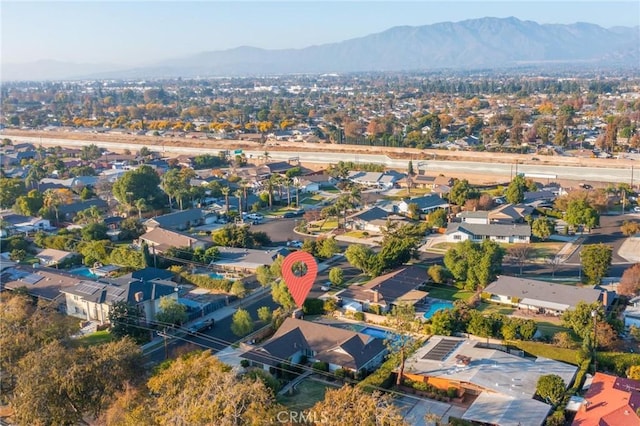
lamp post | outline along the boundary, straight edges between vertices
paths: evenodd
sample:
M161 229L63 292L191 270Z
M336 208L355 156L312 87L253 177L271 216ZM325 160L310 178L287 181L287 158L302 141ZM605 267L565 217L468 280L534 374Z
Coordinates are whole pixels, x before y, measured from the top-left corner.
M597 371L597 356L596 352L597 344L597 317L598 313L595 309L591 311L591 315L593 319L593 327L594 331L593 344L593 351L594 371L594 376Z

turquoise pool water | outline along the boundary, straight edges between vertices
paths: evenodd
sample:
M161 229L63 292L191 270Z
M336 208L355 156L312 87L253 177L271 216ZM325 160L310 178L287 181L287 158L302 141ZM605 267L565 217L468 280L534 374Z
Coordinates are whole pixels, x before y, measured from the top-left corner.
M395 341L398 337L395 333L388 331L372 327L365 327L358 332L377 338L382 339L390 339Z
M453 309L454 306L452 302L444 301L440 302L436 302L431 304L427 312L424 313L423 317L426 319L430 319L437 311L449 309Z
M224 276L217 273L212 273L208 274L208 276L213 279L220 280L225 278Z
M84 266L84 267L75 268L71 270L67 271L70 273L75 275L79 275L84 277L92 279L96 279L100 277L92 273L89 267Z

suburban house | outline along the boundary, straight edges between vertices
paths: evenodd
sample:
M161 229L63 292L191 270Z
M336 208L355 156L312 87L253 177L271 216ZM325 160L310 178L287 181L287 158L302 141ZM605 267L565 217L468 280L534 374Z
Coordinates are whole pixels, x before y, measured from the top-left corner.
M14 265L3 269L0 275L0 285L2 290L15 290L21 288L25 288L31 296L48 301L52 301L57 299L61 299L60 308L64 309L63 297L61 291L67 288L73 287L85 278L55 269L43 267L34 268L26 265Z
M567 386L573 381L577 367L569 364L541 357L535 359L510 354L499 350L482 347L479 341L447 336L433 336L407 360L403 378L417 382L426 383L443 390L455 388L459 397L474 396L474 400L464 414L461 419L486 425L543 425L551 408L549 404L533 399L538 379L543 375L555 374L561 377Z
M279 161L281 162L272 162L266 163L265 162L264 167L268 168L270 173L273 174L283 174L287 172L289 170L297 166L293 165L288 162L284 161Z
M106 212L108 208L107 202L101 199L96 198L90 200L75 202L71 204L64 205L58 206L58 216L61 221L72 221L79 212L90 208L94 206L101 212Z
M198 208L185 210L171 213L151 218L143 222L143 225L149 230L160 227L161 228L172 230L184 230L203 224L203 214L202 210Z
M551 283L547 282L509 276L500 276L497 280L488 285L484 290L482 296L487 301L506 304L530 311L559 315L569 309L574 309L579 302L591 303L602 302L607 305L608 293L593 288Z
M138 240L138 244L146 243L152 253L161 253L172 247L188 247L193 249L200 248L208 248L213 243L205 241L180 233L158 227L151 230L140 236Z
M76 255L72 252L48 248L40 251L35 257L39 260L41 265L48 266L53 266L58 265L64 261Z
M445 234L448 242L458 242L468 240L479 242L486 239L498 242L509 243L529 243L531 235L531 227L527 224L486 224L464 223L449 223Z
M398 203L397 208L397 212L404 214L407 214L410 210L410 204L416 204L420 212L424 214L427 214L438 209L446 209L449 207L449 203L444 199L439 196L435 195L427 195L425 196L408 199L403 200Z
M381 233L382 229L388 225L388 221L395 222L400 224L408 222L403 216L391 215L385 210L376 206L350 216L347 219L347 224L353 229L377 233Z
M434 189L441 186L451 187L454 183L453 179L441 175L435 176L431 176L423 174L418 174L410 178L406 177L398 181L397 185L402 188L407 188L410 184L412 188L430 189Z
M543 190L537 191L528 191L524 192L524 197L523 204L530 205L534 206L543 203L549 203L553 202L556 198L556 194L550 190Z
M347 177L348 180L354 183L362 185L370 188L387 189L392 188L398 180L399 180L404 176L396 172L391 171L385 172L376 172L354 171L350 171Z
M65 296L67 314L86 320L104 323L109 322L109 310L114 303L124 301L138 306L147 321L153 321L160 309L159 302L162 297L169 297L178 300L178 293L176 284L170 281L154 280L150 281L132 280L122 281L118 282L102 282L82 281L73 286L62 290Z
M416 289L427 282L428 277L424 269L411 265L401 267L394 271L375 278L363 285L353 285L335 294L335 297L342 299L344 304L354 303L361 305L363 309L370 309L374 306L378 306L382 312L386 312L390 311L393 305L401 304L406 304L413 305L422 301L428 296L429 293Z
M533 208L522 204L517 205L511 204L504 204L490 211L464 211L457 214L457 218L463 223L472 224L508 224L521 223L525 222L525 218L533 213Z
M0 214L0 220L3 222L2 229L0 229L0 236L5 237L17 233L33 232L40 230L48 230L52 228L49 220L36 217L19 215L11 212Z
M602 373L596 372L589 388L580 407L577 412L571 426L592 426L609 425L640 426L640 381L623 378Z
M326 362L331 372L341 368L354 372L363 370L372 371L381 364L387 351L384 340L362 333L358 333L350 330L293 318L287 318L273 336L262 346L246 352L241 357L247 359L255 366L261 367L268 371L270 367L275 367L286 360L294 364L299 363L302 357L306 356L308 361L315 362Z
M632 326L640 327L640 296L636 296L629 301L629 306L628 304L622 314L625 328L627 329Z
M230 271L248 273L254 273L259 266L269 266L275 261L278 256L282 256L286 257L290 251L284 248L268 250L251 249L228 247L219 247L219 255L218 259L211 262L211 266L220 271Z

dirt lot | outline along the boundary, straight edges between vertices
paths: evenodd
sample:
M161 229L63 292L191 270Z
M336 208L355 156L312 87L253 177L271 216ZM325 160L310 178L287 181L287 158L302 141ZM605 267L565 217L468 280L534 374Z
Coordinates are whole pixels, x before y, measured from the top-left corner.
M274 151L320 151L343 152L351 154L367 154L384 152L387 156L398 159L405 158L409 160L450 160L518 164L558 165L592 167L605 167L628 168L635 163L630 160L604 159L577 157L548 156L527 154L514 154L460 151L436 150L424 150L409 148L388 148L348 145L339 145L328 143L312 143L276 141L268 141L263 144L255 142L236 140L222 140L206 139L206 137L170 138L150 136L99 134L87 133L26 131L10 129L3 129L2 137L20 136L68 139L99 140L120 143L124 144L122 150L136 146L151 146L156 145L192 147L204 147L218 149L238 149ZM491 184L502 183L487 175L469 175L456 175L457 178L465 178L475 184ZM308 167L314 169L319 169L318 164ZM565 182L570 186L576 182Z

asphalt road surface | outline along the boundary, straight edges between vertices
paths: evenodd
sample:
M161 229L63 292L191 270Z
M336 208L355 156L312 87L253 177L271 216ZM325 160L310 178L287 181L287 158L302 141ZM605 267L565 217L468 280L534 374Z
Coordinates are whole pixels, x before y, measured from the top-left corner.
M158 364L165 360L165 353L168 353L170 358L190 350L201 349L211 349L214 354L238 340L238 336L232 333L231 329L232 317L230 316L217 322L213 328L202 333L198 333L198 336L185 335L178 339L170 339L165 352L164 345L146 353L145 358L145 363L154 364ZM274 310L278 307L271 297L270 291L263 296L253 300L245 306L238 306L249 311L254 321L258 321L257 311L259 307L266 306Z

